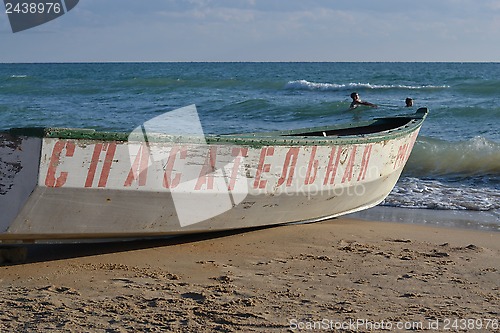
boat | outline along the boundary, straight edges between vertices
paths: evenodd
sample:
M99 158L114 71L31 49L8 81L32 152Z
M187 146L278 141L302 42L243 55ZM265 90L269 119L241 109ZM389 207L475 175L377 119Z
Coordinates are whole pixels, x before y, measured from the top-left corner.
M413 114L379 118L340 125L260 133L197 136L162 133L144 133L144 129L130 133L103 132L87 129L49 128L18 128L0 132L0 243L90 240L116 238L143 238L248 228L300 222L305 223L320 221L370 208L382 202L394 187L409 157L421 126L428 113L427 108L420 108Z

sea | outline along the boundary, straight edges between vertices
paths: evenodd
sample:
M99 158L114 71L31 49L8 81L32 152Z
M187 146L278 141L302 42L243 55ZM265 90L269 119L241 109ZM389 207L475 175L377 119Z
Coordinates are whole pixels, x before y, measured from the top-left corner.
M379 206L351 215L356 218L493 231L500 231L500 63L353 63L343 62L301 63L297 62L247 63L191 63L60 63L0 64L0 130L18 127L59 127L90 128L98 130L128 132L150 119L169 111L195 104L205 133L218 134L279 130L359 121L379 117L414 113L418 107L428 107L430 113L421 130L413 151L400 179L391 193ZM350 94L355 91L364 100L377 104L378 108L360 107L350 111ZM414 98L414 107L405 107L406 97Z

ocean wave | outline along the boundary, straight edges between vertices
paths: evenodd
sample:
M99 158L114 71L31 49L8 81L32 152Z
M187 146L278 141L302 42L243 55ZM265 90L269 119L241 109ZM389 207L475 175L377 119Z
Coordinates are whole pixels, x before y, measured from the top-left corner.
M385 85L365 83L349 83L345 84L327 83L322 83L312 82L305 80L296 80L294 81L290 81L285 85L285 89L292 90L305 90L332 91L342 91L346 90L367 89L395 89L408 90L431 89L445 89L451 87L447 85L436 86L434 85Z
M400 179L390 194L381 205L406 208L418 208L438 210L452 210L487 211L493 214L500 214L500 144L479 136L466 140L456 142L420 136L417 140L407 164Z
M268 100L260 98L253 99L249 99L237 102L224 106L217 111L219 113L223 113L227 112L229 116L238 117L245 117L249 119L261 117L263 113L273 108L273 105Z
M500 192L494 187L485 184L482 186L475 184L473 188L467 183L460 183L431 179L421 179L413 177L402 177L389 195L381 205L396 207L447 210L491 211L500 211Z
M455 88L464 94L481 95L497 95L500 88L500 80L486 80L482 79L480 80L474 80L467 82L457 84Z
M500 175L500 144L480 136L464 141L453 142L422 136L418 138L404 171L407 174L420 177L425 176L460 176L464 177L490 175Z
M472 118L489 120L490 121L500 116L500 106L490 104L488 105L464 105L466 106L458 105L450 105L442 106L437 110L433 110L433 117L436 119L448 119L451 117Z

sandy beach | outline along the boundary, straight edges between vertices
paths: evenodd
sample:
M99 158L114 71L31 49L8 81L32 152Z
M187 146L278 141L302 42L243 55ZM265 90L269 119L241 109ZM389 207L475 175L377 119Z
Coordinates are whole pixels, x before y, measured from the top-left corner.
M275 332L318 331L366 332L409 331L496 332L500 316L500 233L381 222L371 222L345 218L318 223L164 239L88 244L29 245L26 263L5 263L0 266L0 332L209 332Z

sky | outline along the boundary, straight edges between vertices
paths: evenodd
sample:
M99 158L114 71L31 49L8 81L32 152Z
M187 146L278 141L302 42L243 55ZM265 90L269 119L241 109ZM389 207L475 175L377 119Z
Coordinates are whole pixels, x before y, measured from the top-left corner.
M0 62L35 62L186 61L415 61L500 62L500 0L81 0L75 8L58 18L39 26L20 32L12 33L7 15L0 5Z

